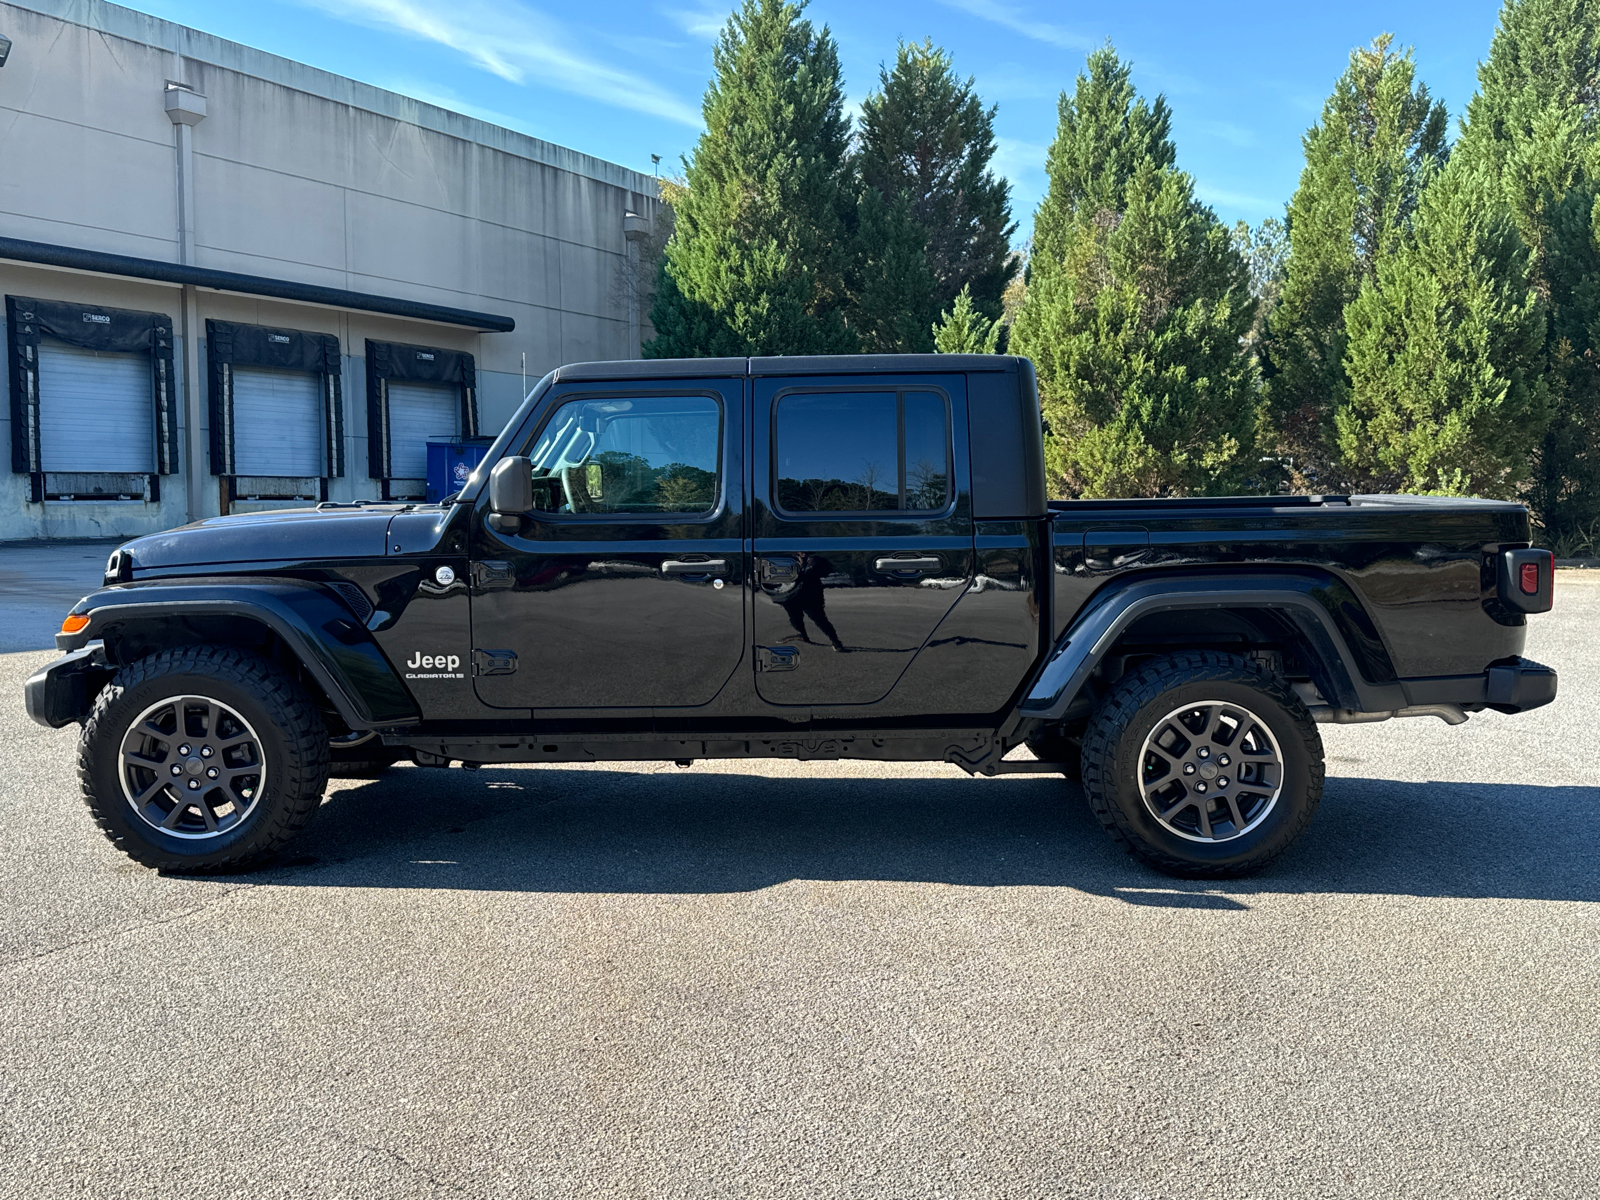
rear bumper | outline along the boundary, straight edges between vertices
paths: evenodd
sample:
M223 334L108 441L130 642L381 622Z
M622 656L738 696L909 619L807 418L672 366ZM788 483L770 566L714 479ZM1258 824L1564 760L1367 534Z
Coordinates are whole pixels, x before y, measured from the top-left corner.
M115 671L105 661L103 646L96 643L65 655L36 672L24 685L26 712L32 720L49 728L57 728L86 719L98 694Z
M1550 667L1523 658L1515 658L1494 666L1481 675L1443 677L1403 680L1402 684L1410 705L1451 704L1467 708L1490 708L1507 713L1526 712L1551 703L1557 695L1557 673Z

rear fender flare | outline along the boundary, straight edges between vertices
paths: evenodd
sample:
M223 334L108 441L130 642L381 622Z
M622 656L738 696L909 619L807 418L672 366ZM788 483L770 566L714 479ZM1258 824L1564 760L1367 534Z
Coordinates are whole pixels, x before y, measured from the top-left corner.
M354 731L414 722L420 718L416 704L391 664L368 632L333 594L317 584L292 579L210 580L201 578L169 582L155 581L108 587L87 595L72 611L89 618L88 626L73 634L57 634L57 648L69 652L96 640L111 640L137 627L209 617L230 617L255 622L275 633L323 691L342 720Z
M1152 613L1207 609L1259 609L1272 611L1290 621L1316 656L1335 705L1360 711L1389 711L1408 703L1375 629L1346 584L1331 574L1307 573L1144 577L1102 591L1068 628L1036 674L1021 705L1020 716L1048 722L1062 719L1101 660L1136 621ZM1359 611L1359 627L1349 631L1351 605Z

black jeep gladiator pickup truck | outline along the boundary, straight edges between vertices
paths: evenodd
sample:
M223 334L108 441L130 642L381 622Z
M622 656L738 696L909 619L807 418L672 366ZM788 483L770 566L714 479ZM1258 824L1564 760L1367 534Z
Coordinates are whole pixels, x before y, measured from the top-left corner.
M81 721L80 772L88 806L107 835L138 862L174 871L230 867L275 852L312 818L331 771L373 771L406 756L423 765L776 757L950 762L974 774L1051 771L1079 778L1093 810L1117 842L1162 870L1200 878L1239 875L1273 858L1308 824L1319 801L1324 769L1317 724L1434 715L1453 725L1484 708L1520 713L1554 699L1556 673L1522 657L1526 615L1551 608L1553 557L1529 546L1529 514L1516 503L1399 496L1296 496L1047 502L1039 404L1031 363L1011 356L758 357L563 366L538 384L461 492L436 504L362 502L208 520L129 542L111 555L103 587L75 605L56 641L65 655L26 683L29 714L51 728Z

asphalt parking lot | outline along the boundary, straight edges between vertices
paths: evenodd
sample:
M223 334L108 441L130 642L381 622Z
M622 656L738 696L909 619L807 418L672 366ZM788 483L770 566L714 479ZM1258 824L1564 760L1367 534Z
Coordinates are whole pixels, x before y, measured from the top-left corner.
M946 766L746 763L431 771L402 766L378 781L336 783L309 832L271 869L214 879L166 878L133 865L102 840L76 798L73 730L45 731L21 714L20 683L50 652L0 654L0 731L13 748L0 787L0 1196L695 1197L1594 1197L1600 1190L1600 572L1560 574L1554 615L1534 619L1527 652L1562 671L1561 699L1535 715L1325 728L1330 780L1310 833L1263 876L1223 887L1174 882L1123 858L1059 779L973 780ZM27 588L0 594L0 624L19 629Z

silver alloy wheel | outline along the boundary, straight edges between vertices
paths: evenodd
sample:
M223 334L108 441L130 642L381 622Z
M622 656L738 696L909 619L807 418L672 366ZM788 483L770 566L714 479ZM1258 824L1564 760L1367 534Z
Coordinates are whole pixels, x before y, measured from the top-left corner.
M250 815L267 786L266 766L259 738L246 720L236 711L207 696L187 695L166 698L150 706L129 725L121 744L118 773L126 800L144 823L170 836L194 840L214 838L230 832Z
M1244 707L1220 700L1201 700L1173 710L1156 722L1140 749L1140 793L1151 814L1168 831L1193 842L1221 842L1240 837L1261 824L1275 807L1283 786L1284 760L1276 739L1264 721Z

